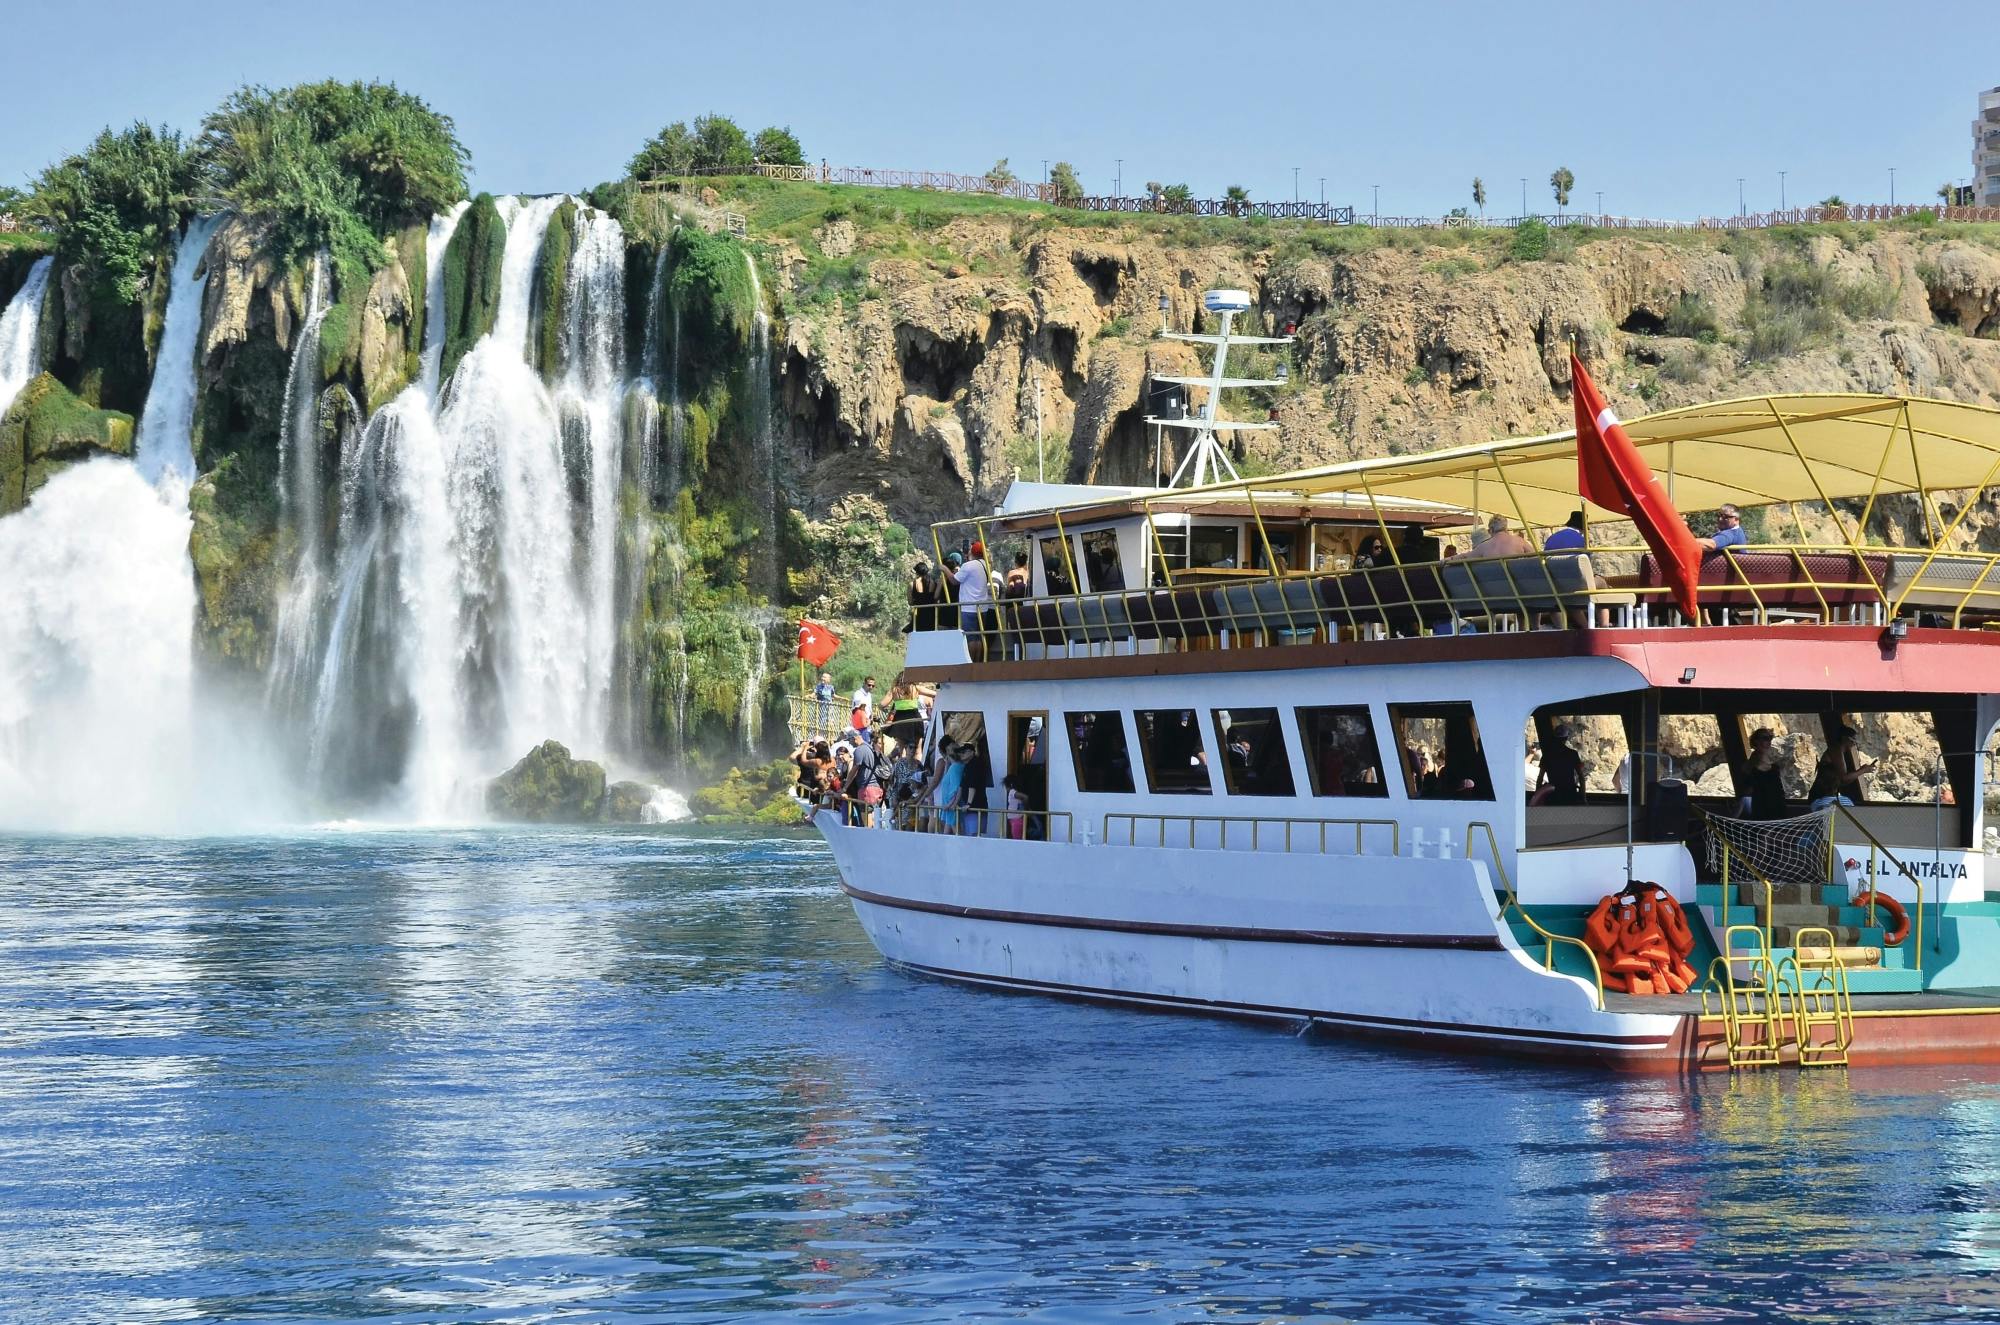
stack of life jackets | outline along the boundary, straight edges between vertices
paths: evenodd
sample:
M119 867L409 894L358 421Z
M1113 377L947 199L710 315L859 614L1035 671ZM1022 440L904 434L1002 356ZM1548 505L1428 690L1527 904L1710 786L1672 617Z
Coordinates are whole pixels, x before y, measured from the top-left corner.
M1584 941L1598 958L1606 990L1643 995L1685 992L1695 982L1696 973L1686 960L1695 944L1682 908L1674 898L1652 882L1635 882L1619 893L1603 897L1586 920Z

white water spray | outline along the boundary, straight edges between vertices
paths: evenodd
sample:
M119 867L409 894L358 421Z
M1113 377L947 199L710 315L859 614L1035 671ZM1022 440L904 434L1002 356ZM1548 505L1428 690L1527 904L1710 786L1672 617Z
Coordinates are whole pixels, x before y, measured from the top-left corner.
M15 397L40 371L41 359L39 342L43 308L54 259L44 256L33 264L25 281L0 315L0 417L4 415Z
M192 429L197 387L194 365L201 322L206 273L204 263L208 243L221 218L220 214L192 219L177 249L169 280L169 294L154 366L153 379L137 432L135 457L141 476L157 486L166 475L175 474L183 487L194 480L195 468L192 447Z

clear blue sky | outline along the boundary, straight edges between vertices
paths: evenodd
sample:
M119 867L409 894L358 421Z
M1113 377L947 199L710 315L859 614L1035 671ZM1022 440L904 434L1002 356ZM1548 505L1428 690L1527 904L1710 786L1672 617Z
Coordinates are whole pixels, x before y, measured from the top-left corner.
M0 120L0 182L18 183L104 126L144 118L188 130L235 85L335 77L391 79L454 117L473 155L477 187L499 192L573 190L617 175L636 147L664 122L719 110L754 128L787 123L815 161L979 172L1004 155L1022 177L1039 176L1043 158L1072 160L1090 191L1109 191L1120 156L1128 193L1149 179L1188 183L1203 196L1240 182L1257 198L1290 198L1297 165L1301 193L1369 208L1378 182L1383 213L1436 214L1467 202L1471 177L1485 177L1492 212L1517 211L1525 175L1532 205L1548 209L1548 174L1564 164L1577 176L1575 205L1634 215L1677 217L1734 212L1741 175L1752 211L1777 205L1781 168L1793 204L1838 192L1850 201L1886 201L1894 165L1899 201L1929 199L1941 181L1967 179L1976 92L2000 83L1992 4L1727 3L1490 5L1159 4L905 2L865 3L541 3L435 4L420 0L208 0L191 9L103 0L60 6L17 0L0 19L9 53ZM1215 11L1245 20L1227 32L1208 29Z

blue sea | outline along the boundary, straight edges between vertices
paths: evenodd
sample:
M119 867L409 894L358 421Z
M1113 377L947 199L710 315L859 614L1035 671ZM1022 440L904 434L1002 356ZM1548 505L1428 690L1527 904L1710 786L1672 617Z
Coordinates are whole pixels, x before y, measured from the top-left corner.
M0 837L0 1321L79 1321L1366 1320L1673 1321L1994 1319L2000 1304L2000 1074L1974 1070L1778 1073L1687 1084L1410 1052L1269 1028L963 989L885 970L854 921L819 842L806 836L658 827L632 831L324 831L226 841Z

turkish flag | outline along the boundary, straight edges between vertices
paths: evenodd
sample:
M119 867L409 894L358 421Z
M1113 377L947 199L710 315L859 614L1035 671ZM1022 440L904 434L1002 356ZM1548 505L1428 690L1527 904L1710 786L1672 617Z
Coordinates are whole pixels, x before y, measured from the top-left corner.
M1654 554L1684 616L1697 619L1696 593L1703 552L1649 467L1602 398L1579 359L1572 353L1573 391L1580 495L1602 508L1629 517Z
M796 656L815 668L823 666L836 652L841 642L838 636L826 626L805 618L800 625Z

